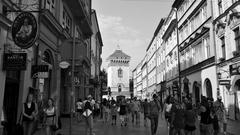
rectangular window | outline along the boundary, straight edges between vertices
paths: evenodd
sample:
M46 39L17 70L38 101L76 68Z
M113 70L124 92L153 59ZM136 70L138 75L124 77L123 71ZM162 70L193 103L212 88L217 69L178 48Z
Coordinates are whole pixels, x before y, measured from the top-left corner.
M72 24L72 20L70 16L64 8L63 13L63 20L62 25L65 30L69 33L71 33Z
M240 35L239 28L235 28L237 29L234 29L235 39L236 47L236 51L240 51Z
M45 0L45 9L48 9L55 17L55 4L56 6L55 0Z
M219 15L223 13L223 9L222 0L218 0L218 5Z
M208 36L204 38L205 54L206 54L205 57L206 55L206 59L210 58L211 56L210 43L209 34Z
M226 54L225 45L225 37L224 36L220 38L221 42L222 54L222 58L226 58Z
M203 14L203 20L204 22L207 18L207 5L204 5L202 9L202 14L203 12L202 16Z

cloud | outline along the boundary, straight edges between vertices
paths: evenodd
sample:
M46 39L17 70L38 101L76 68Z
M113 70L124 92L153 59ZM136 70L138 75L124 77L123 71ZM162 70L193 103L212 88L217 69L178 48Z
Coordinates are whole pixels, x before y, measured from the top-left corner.
M117 47L117 45L120 45L120 47L124 52L132 57L130 68L135 68L136 66L141 60L144 56L146 48L148 44L147 43L149 42L148 39L144 39L141 33L136 29L132 27L125 24L124 25L124 20L120 17L114 16L110 16L99 14L98 17L98 21L103 41L104 46L103 47L103 52L102 56L103 60L103 68L107 68L107 64L106 60L109 55L112 54Z

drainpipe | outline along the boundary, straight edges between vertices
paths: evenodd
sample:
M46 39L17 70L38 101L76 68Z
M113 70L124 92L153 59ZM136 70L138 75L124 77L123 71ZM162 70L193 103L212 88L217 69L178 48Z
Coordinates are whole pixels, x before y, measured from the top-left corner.
M72 54L72 61L71 76L71 87L70 102L70 122L69 131L69 135L72 135L72 115L73 103L73 99L75 98L73 98L75 90L75 83L74 79L75 63L75 51L76 45L75 41L76 42L75 32L76 30L75 25L74 23L73 34L73 39Z
M216 95L218 95L216 96L220 95L219 82L217 74L218 74L218 66L217 68L218 65L217 60L218 62L217 57L216 43L215 39L216 41L215 36L215 25L216 24L212 23L213 30L212 33L213 39L212 37L213 41L214 49L215 60L215 64L216 74L215 73L216 77L217 91ZM211 7L211 15L212 17L214 12L213 11L213 3L214 2L210 1ZM212 19L214 19L213 17Z
M181 81L180 70L181 72L180 67L180 54L179 50L180 52L179 45L179 38L178 23L177 8L174 8L175 15L177 22L177 27L176 25L177 29L176 27L177 31L177 41L178 55L178 65L179 79L179 83L180 97L180 101L182 101L182 92L181 85Z

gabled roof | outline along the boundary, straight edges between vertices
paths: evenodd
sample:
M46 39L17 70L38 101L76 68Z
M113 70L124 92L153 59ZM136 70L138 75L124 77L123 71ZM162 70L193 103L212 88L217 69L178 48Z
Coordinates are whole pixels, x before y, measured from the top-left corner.
M121 59L130 59L131 57L123 52L121 51L123 50L117 49L119 50L115 50L115 52L108 57L107 60L114 59L118 59L116 58Z

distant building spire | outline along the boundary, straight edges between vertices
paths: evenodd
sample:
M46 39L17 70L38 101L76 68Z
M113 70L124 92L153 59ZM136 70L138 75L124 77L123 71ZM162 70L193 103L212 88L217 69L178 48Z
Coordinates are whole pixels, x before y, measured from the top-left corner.
M117 46L117 50L121 50L120 47L119 43Z

